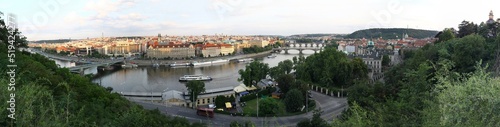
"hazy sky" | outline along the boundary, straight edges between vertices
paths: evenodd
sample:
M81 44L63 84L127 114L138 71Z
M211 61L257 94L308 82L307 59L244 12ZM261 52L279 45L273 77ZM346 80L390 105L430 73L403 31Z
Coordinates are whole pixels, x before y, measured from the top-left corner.
M17 25L29 40L52 39L72 39L92 37L100 37L102 32L106 36L153 36L159 33L171 35L211 35L221 33L231 35L287 35L309 33L350 33L360 29L373 28L386 28L391 27L439 30L448 27L457 27L462 20L466 20L479 23L488 19L490 9L500 17L500 0L471 0L467 1L453 0L311 0L140 0L0 0L0 11L6 14L11 13L17 15Z

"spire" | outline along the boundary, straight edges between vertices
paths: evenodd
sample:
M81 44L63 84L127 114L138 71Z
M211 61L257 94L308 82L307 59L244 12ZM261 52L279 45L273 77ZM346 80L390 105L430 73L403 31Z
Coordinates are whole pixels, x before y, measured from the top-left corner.
M494 17L492 9L489 14L489 19L492 20L493 20Z

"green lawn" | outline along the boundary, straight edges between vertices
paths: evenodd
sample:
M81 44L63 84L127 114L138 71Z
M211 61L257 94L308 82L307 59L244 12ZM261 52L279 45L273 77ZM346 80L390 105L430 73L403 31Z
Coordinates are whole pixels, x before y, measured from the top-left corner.
M244 108L243 106L243 111L246 116L256 116L257 112L257 99L255 99L246 102L246 106ZM284 103L283 102L283 101L278 99L279 104L278 105L278 111L276 115L274 116L287 116L300 114L305 113L305 111L303 112L290 113L286 112L286 108ZM311 112L313 108L314 110L314 107L309 107L309 109ZM261 116L260 114L259 116Z

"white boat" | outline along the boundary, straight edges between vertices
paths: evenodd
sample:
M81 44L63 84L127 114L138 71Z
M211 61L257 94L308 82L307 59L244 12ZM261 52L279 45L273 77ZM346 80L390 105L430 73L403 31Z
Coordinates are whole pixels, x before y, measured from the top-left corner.
M252 58L245 58L243 59L239 59L238 62L251 62L255 60Z
M138 67L138 65L129 63L127 63L123 65L122 64L122 68L134 68Z
M273 58L277 57L277 56L273 54L273 55L266 56L269 58Z
M191 63L191 65L196 66L210 65L222 63L227 63L230 61L226 59L218 59L220 60L209 61L203 62L199 62L195 61Z
M225 63L229 62L229 60L225 59L220 59L218 60L212 61L212 64Z
M161 66L157 63L156 63L151 66L155 67L157 67Z
M171 67L182 66L190 66L190 63L173 63L168 65Z
M190 64L193 66L199 66L206 65L210 65L213 63L211 61L201 62L200 62L195 61Z
M179 78L180 83L181 82L194 81L211 81L212 79L211 77L202 75L185 75Z

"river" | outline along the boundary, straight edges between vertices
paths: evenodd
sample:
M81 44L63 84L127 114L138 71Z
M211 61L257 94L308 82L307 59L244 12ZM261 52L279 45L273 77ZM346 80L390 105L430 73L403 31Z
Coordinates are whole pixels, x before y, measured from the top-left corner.
M163 65L159 67L142 67L130 69L121 69L112 73L98 74L96 67L84 70L86 75L90 73L99 75L92 81L105 87L112 87L114 92L121 93L148 95L152 94L157 95L165 91L171 90L175 90L183 92L188 91L184 83L178 81L179 77L185 75L200 74L210 76L214 80L205 82L205 90L237 86L242 83L236 80L240 77L237 70L244 69L248 63L240 63L232 61L226 64L197 67L184 67L174 68ZM258 61L269 64L269 67L274 67L281 61L288 59L292 60L293 56L299 56L299 52L296 50L289 50L289 54L284 54L284 51L273 58L264 57L254 58ZM68 67L75 66L75 64L70 62L55 60L58 65L62 67ZM308 50L304 50L302 55L306 57L314 53L314 51Z

